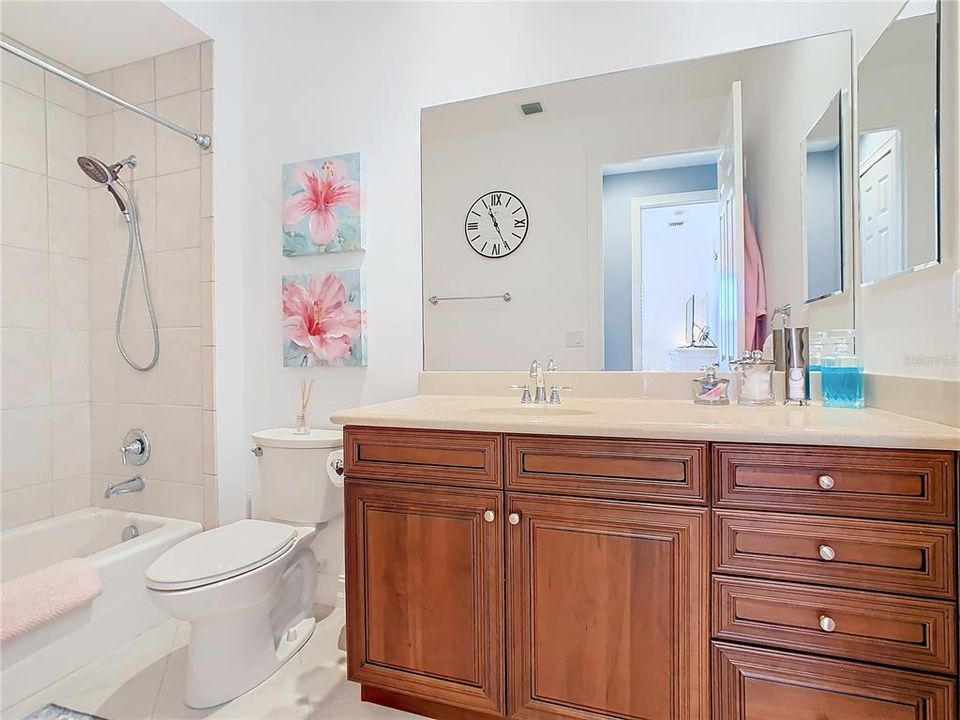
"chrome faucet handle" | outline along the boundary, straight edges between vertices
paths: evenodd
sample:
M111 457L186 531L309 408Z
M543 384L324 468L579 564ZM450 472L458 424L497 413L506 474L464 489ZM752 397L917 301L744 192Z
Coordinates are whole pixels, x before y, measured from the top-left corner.
M574 389L570 386L564 386L553 384L551 388L548 404L561 404L560 391L571 391Z
M132 464L136 466L141 466L146 463L150 456L151 448L149 439L144 431L139 428L134 428L127 432L124 437L120 449L122 465Z
M512 389L519 389L523 391L521 396L520 403L523 404L531 404L533 402L529 386L528 384L516 384L509 387Z

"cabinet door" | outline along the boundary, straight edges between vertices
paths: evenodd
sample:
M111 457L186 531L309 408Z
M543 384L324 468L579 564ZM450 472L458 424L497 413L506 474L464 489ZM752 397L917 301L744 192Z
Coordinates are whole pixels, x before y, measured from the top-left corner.
M519 718L575 718L579 720L614 717L641 720L696 720L708 718L708 587L707 510L507 493L507 553L509 703L511 716Z
M459 489L348 480L346 487L347 614L348 676L354 681L472 709L499 712L503 706L503 549L502 494L497 491Z

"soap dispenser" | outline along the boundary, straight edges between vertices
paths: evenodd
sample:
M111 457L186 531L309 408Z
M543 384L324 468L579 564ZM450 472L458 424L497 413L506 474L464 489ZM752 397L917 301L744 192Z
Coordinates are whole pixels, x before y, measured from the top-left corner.
M828 341L833 347L822 357L821 368L821 387L824 407L861 408L865 406L863 370L862 360L854 353L855 330L833 330L828 333Z

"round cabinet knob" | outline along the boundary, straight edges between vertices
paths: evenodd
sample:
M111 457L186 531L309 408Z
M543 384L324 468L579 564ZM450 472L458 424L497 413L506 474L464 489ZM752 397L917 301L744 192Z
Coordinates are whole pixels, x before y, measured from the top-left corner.
M511 513L508 517L508 521L511 525L515 525L519 524L520 520L520 515L517 513Z
M821 558L826 561L831 561L835 559L836 553L834 549L828 545L820 545L818 551Z
M484 520L488 522L493 522L495 519L495 513L491 510L486 510L483 515Z
M835 480L829 475L821 475L818 479L818 484L820 488L827 490L832 489L835 485Z
M819 625L821 629L825 632L834 632L836 628L836 621L830 617L826 615L822 615L819 619Z

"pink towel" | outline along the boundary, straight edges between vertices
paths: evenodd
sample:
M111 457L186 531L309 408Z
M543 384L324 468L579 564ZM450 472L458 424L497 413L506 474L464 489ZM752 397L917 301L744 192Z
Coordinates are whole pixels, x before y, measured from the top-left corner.
M102 591L102 586L95 568L89 560L82 558L72 558L0 584L0 642L4 642L43 625L71 611L91 603Z
M751 350L762 349L766 335L766 296L763 263L757 235L751 219L748 202L744 197L744 250L745 348Z

